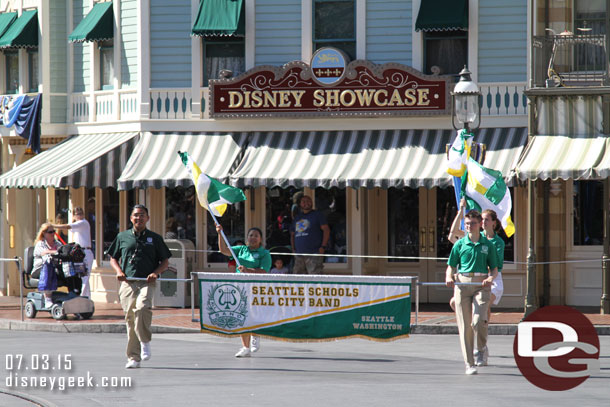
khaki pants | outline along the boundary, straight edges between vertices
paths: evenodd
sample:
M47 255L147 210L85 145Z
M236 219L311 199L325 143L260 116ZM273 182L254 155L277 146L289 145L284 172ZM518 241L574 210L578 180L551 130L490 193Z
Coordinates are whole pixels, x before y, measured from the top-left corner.
M127 329L128 342L126 352L127 357L137 361L141 361L141 348L140 344L150 342L152 335L151 331L152 317L152 303L155 287L155 283L150 284L145 281L132 281L128 282L122 281L119 290L120 301L124 312Z
M293 274L322 274L323 270L323 266L324 256L295 256L295 260L293 270Z
M473 366L474 362L473 350L474 346L474 338L475 332L477 337L477 347L481 352L487 344L488 328L488 311L491 291L489 287L484 288L481 286L472 285L460 286L456 285L454 288L454 293L457 323L459 331L461 348L466 365ZM483 281L487 277L483 276L466 277L458 273L456 282L469 283L478 283Z

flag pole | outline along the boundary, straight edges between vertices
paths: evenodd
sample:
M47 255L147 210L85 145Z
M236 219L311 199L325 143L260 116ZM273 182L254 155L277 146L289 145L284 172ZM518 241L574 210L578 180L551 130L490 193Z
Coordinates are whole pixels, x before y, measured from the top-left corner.
M229 242L225 234L223 229L220 230L221 235L225 242L232 255L232 256L236 263L237 267L241 266L237 257L233 251ZM220 224L211 210L208 210L209 213L212 217L214 221L217 226Z

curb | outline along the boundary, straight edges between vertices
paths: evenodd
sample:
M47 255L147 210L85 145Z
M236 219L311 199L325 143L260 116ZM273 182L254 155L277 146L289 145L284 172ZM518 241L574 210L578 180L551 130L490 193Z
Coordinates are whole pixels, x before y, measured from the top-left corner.
M106 323L102 324L96 323L42 323L14 321L12 320L0 320L0 330L38 331L43 332L68 333L111 333L126 334L126 325L123 323ZM199 333L200 329L195 328L177 327L157 325L153 324L151 328L153 333Z
M63 323L59 322L53 323L39 323L22 321L4 320L0 319L0 330L38 331L43 332L70 333L111 333L126 334L126 327L124 323ZM458 330L457 325L453 324L440 325L432 324L411 325L411 334L430 335L458 335ZM177 327L153 324L151 328L153 333L201 333L200 329L196 328ZM488 329L489 335L515 335L517 331L517 324L491 324ZM598 335L610 336L610 325L599 325L594 327Z

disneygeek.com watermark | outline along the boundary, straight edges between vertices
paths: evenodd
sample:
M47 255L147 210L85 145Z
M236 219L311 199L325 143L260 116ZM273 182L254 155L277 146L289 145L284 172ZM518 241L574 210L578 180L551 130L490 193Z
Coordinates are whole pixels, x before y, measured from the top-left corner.
M72 375L74 366L71 354L60 354L56 355L44 354L5 354L5 370L7 374L4 380L4 386L14 389L41 388L56 391L64 391L69 389L102 388L110 388L115 389L132 387L132 378L127 376L106 376L96 377L89 371L81 375Z
M539 309L534 312L518 325L518 330L513 343L513 351L518 368L526 379L535 386L550 391L565 391L578 386L591 376L600 373L600 342L594 326L582 313L570 307L564 306L548 306Z

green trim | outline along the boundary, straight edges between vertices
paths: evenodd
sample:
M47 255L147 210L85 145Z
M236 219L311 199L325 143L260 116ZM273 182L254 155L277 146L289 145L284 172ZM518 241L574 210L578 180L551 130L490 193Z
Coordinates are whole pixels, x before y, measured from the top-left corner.
M192 28L192 34L199 36L228 36L245 37L245 2L242 0L201 0L196 20Z
M17 18L17 14L16 12L12 12L10 13L1 13L0 16L0 38L6 32L11 25Z
M415 27L415 31L439 31L464 30L468 29L468 0L443 0L429 1L422 1L420 7Z
M101 41L114 38L114 27L113 2L105 2L103 3L95 3L93 7L86 17L82 19L78 25L68 37L69 42Z
M266 280L253 280L231 279L216 279L212 280L204 279L198 279L202 283L206 281L218 282L222 282L249 283L275 283L298 284L330 284L365 285L380 285L403 286L411 286L413 283L373 283L359 282L337 281L310 281L306 280L302 281L298 281Z
M0 48L15 48L38 47L38 25L37 10L25 10L4 33L0 39Z

